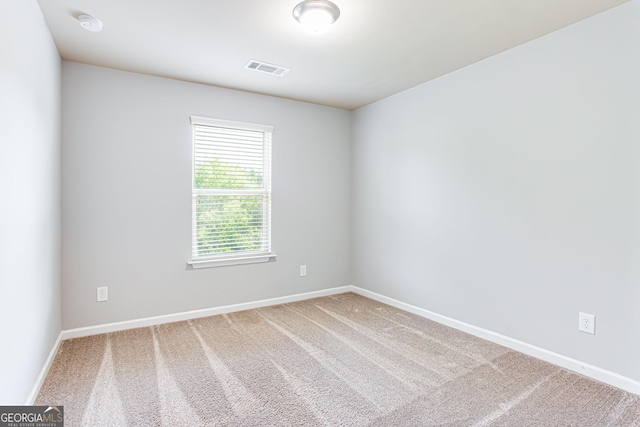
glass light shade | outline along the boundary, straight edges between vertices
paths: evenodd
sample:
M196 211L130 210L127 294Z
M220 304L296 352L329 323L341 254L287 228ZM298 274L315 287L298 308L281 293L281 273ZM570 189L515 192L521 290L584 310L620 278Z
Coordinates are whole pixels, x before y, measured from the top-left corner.
M340 10L335 4L328 0L304 0L295 7L293 11L294 18L310 31L317 34L325 32L330 27L332 23L336 21L340 15Z
M314 33L322 33L326 32L331 25L333 21L333 17L325 10L321 9L312 9L307 11L301 16L300 23L306 28L310 31Z

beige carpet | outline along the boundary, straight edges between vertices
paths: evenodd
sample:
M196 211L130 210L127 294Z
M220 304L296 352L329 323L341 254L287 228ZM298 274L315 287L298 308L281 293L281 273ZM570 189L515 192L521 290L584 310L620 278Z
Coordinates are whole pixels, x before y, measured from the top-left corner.
M633 395L533 358L352 293L218 316L64 341L61 346L35 404L64 405L66 426L198 426L202 425L247 426L315 426L640 426L640 396Z

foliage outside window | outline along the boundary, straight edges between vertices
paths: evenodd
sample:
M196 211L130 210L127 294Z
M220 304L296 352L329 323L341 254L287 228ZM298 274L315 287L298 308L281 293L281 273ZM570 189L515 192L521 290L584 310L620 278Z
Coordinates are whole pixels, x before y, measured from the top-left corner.
M272 127L268 126L225 121L192 116L194 141L193 146L192 239L192 257L194 261L211 259L245 257L271 254L271 139Z

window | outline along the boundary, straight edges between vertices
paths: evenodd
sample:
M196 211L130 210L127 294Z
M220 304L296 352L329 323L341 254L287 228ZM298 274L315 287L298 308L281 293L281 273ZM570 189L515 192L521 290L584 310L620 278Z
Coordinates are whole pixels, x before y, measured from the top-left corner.
M192 116L193 134L192 239L192 264L194 268L267 261L276 255L271 254L271 136L273 128L268 126L226 121Z

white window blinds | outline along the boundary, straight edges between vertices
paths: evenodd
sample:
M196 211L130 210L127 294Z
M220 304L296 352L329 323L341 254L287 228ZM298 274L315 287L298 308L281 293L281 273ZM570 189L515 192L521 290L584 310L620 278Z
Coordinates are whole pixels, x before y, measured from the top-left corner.
M193 134L193 181L192 204L192 257L194 261L210 259L267 255L271 254L271 136L273 128L268 126L218 120L202 117L192 116Z

